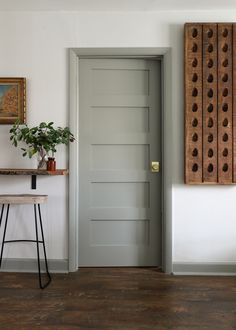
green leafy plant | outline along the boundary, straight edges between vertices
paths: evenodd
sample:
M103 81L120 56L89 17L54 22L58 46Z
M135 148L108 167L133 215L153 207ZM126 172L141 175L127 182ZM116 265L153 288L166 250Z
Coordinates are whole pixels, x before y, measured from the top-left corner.
M54 157L54 153L57 151L56 148L57 145L62 144L67 145L75 140L74 135L70 131L68 127L63 128L61 127L53 127L54 123L52 122L47 123L43 122L37 126L29 128L27 124L20 125L17 121L10 130L10 139L15 147L17 147L19 142L23 142L28 146L25 148L21 148L23 152L23 156L28 155L30 159L34 154L38 153L42 155L45 152L48 156L51 152L51 157Z

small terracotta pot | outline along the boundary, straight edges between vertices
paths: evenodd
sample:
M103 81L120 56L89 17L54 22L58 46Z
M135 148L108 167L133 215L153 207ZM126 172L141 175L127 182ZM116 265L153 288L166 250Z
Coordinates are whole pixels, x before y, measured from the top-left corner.
M56 169L56 163L55 158L49 157L48 156L47 166L47 170L50 171L55 171Z

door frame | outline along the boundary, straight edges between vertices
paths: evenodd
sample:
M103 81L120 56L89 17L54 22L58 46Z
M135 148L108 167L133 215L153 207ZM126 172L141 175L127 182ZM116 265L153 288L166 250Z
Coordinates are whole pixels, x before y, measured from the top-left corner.
M173 268L172 255L173 240L172 237L172 175L172 117L172 71L171 67L172 61L172 53L171 48L74 48L69 50L69 125L70 129L74 134L76 140L69 148L69 219L68 244L69 272L78 271L79 246L78 242L79 236L79 144L79 62L80 58L128 58L157 59L161 60L162 101L161 112L162 124L162 221L162 270L167 273L172 273Z

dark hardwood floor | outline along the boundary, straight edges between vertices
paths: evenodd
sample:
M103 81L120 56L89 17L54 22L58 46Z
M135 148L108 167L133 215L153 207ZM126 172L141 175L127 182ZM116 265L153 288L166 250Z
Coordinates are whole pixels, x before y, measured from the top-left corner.
M66 275L62 274L53 275L53 280L49 287L44 290L38 289L37 274L7 273L0 273L0 329L59 329L132 329L136 330L155 329L176 329L180 330L201 329L218 329L223 330L236 329L236 277L214 277L174 276L166 275L155 269L151 268L96 268L92 269L84 268L77 272Z

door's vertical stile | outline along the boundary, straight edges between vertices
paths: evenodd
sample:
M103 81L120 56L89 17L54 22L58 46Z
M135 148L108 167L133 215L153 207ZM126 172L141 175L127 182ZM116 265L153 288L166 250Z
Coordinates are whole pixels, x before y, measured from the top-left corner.
M232 135L232 73L233 69L232 64L232 24L218 24L218 182L223 184L232 183L232 142L233 144Z
M233 82L232 80L233 88L233 110L232 108L233 114L233 182L236 183L236 69L235 71L236 67L236 24L233 24Z
M185 183L202 183L203 176L202 169L202 165L203 161L202 156L202 24L186 24L185 27Z
M150 162L153 160L159 161L162 165L161 155L161 143L155 143L155 141L161 141L161 131L160 126L157 127L157 123L161 121L160 115L160 111L157 110L160 106L160 101L159 94L160 93L156 92L161 90L160 79L158 79L158 73L161 69L159 62L149 61L147 63L149 71L149 92L148 90L149 98L149 140ZM161 178L162 166L160 168L160 173L151 173L149 169L150 167L150 163L148 165L149 175L148 173L150 190L149 197L149 203L150 201L149 210L149 240L150 252L148 253L155 255L156 253L151 247L151 242L154 240L161 241L161 232L156 229L157 224L157 220L156 216L161 208L161 201L159 197L158 190L161 185Z
M89 224L91 220L90 213L91 183L91 141L90 136L91 132L90 121L90 100L92 95L91 90L86 88L86 86L90 86L92 81L92 70L88 63L81 63L83 61L80 61L80 70L79 93L84 96L80 98L80 105L79 124L81 129L81 123L88 123L88 125L83 126L83 130L79 129L80 137L79 160L80 166L83 170L83 175L80 175L80 192L82 191L79 196L80 200L79 203L84 206L79 208L79 215L80 219L87 219ZM79 231L83 233L84 237L89 237L89 227L85 221L80 221L79 226ZM83 77L83 81L81 81L81 77Z
M217 183L217 24L204 24L203 27L203 182L208 183Z

